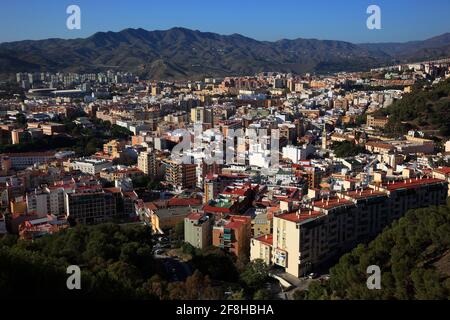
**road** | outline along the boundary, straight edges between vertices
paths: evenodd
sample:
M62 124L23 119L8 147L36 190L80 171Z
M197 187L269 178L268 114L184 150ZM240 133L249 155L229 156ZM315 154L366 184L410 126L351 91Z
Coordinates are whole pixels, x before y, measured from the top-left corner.
M314 280L306 278L298 278L289 274L285 272L281 272L277 271L279 272L274 272L276 275L282 278L288 282L293 285L289 288L281 288L282 290L276 294L278 299L287 300L293 300L293 293L297 290L303 291L308 289L309 286Z
M174 282L181 281L185 281L187 277L188 277L193 274L189 266L189 265L175 258L165 256L161 255L155 255L155 258L161 260L169 276L169 281Z

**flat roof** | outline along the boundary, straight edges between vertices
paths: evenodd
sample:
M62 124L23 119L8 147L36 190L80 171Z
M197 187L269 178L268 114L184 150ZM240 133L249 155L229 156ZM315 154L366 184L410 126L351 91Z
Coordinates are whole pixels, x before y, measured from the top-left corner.
M305 221L309 219L313 219L324 215L324 214L318 211L308 210L303 210L299 212L297 212L287 213L276 216L276 218L280 218L281 219L286 220L297 223L300 222Z
M390 184L387 184L381 186L389 191L393 191L401 189L411 189L420 187L426 185L440 183L445 183L446 181L440 179L432 178L424 178L420 179L414 178L412 179L407 179L399 182L395 182Z

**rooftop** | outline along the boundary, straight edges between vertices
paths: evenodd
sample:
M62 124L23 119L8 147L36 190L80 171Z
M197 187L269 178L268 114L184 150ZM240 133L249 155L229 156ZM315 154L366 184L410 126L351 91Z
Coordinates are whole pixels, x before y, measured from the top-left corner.
M334 198L323 199L315 201L311 204L315 207L322 209L328 210L340 207L345 206L353 205L353 202L348 200L339 198L337 197L332 197Z
M313 219L319 217L323 215L321 212L310 210L301 210L303 211L283 214L277 216L277 218L297 223L305 221L309 219Z
M388 195L384 192L371 189L362 189L364 190L359 190L346 192L342 193L345 196L347 196L353 199L359 200L361 199L365 199L375 197L384 196Z
M438 173L446 175L450 175L450 167L441 167L434 170L434 171Z
M255 240L262 242L268 245L272 245L273 243L273 234L268 234L270 235L264 235L257 238Z
M395 182L389 183L382 185L382 189L383 187L389 191L393 191L401 189L411 189L420 187L426 185L445 182L445 181L439 179L431 178L416 178L412 179L407 179L399 182Z

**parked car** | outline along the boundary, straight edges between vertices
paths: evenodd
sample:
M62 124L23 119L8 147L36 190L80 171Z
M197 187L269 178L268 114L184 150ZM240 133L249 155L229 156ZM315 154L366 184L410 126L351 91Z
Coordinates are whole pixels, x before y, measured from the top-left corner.
M315 273L310 273L308 276L309 279L314 279L318 277L319 276Z

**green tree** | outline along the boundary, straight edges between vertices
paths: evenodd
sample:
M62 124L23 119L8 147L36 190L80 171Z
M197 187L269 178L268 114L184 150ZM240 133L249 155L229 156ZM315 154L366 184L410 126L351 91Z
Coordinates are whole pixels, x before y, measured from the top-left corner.
M268 279L269 275L269 267L265 264L263 260L259 259L249 262L245 268L240 277L242 282L246 284L246 286L254 290L261 288L265 283Z
M269 300L271 299L271 295L269 291L265 289L258 289L253 296L253 300Z
M334 152L337 157L342 158L352 157L362 153L365 153L366 151L364 147L353 143L348 141L345 141L341 142L337 142L333 144L332 148Z

